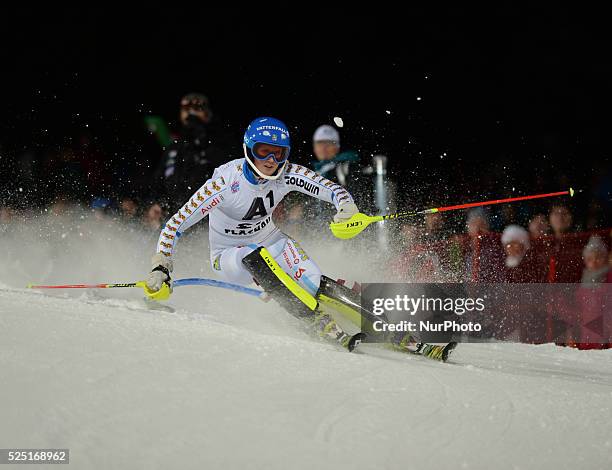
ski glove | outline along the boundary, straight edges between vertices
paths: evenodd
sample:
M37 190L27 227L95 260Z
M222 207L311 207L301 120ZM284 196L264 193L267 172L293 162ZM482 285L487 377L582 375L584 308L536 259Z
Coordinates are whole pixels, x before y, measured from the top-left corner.
M156 253L152 259L152 269L146 281L146 285L148 289L155 292L160 290L164 282L170 282L170 274L173 270L173 265L172 260L161 253Z
M343 222L349 219L354 215L358 213L359 211L356 205L352 202L348 202L339 206L337 213L334 217L334 223L338 223Z

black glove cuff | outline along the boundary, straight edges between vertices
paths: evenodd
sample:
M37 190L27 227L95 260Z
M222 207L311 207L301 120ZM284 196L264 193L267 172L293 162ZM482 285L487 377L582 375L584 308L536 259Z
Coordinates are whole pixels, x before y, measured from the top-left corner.
M160 271L164 273L167 277L166 281L169 281L171 278L169 270L165 267L161 265L156 266L158 267L153 268L151 272Z

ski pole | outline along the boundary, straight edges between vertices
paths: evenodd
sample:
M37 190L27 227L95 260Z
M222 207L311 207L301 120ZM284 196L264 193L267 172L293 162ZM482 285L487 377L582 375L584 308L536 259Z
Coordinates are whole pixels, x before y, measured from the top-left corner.
M239 285L226 282L203 278L187 278L185 279L179 279L173 282L173 287L201 285L227 289L253 296L262 297L263 292L259 290ZM82 289L105 288L131 288L138 287L146 290L146 286L144 281L128 283L112 283L90 284L76 284L54 285L39 285L29 284L25 287L33 289Z
M339 223L331 223L330 228L335 237L342 239L349 239L354 237L363 231L371 223L394 219L404 218L433 213L464 209L476 207L536 199L554 197L568 195L573 198L575 191L571 187L569 190L556 192L508 198L454 205L427 209L416 211L405 211L391 214L375 216L370 216L360 213L356 214L347 221Z
M37 289L81 289L104 288L124 288L141 287L137 281L133 283L112 283L90 284L77 284L55 285L35 285L31 283L26 286L26 288Z

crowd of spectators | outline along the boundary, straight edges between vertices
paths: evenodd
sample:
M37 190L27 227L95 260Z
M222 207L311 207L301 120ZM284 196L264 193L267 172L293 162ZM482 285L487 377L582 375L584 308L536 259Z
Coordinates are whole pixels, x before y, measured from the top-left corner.
M524 342L528 340L538 328L545 328L537 338L556 339L557 344L572 344L584 349L611 347L608 339L612 337L612 290L606 284L612 282L612 231L605 228L587 231L578 231L573 222L572 212L568 206L554 202L546 214L538 212L531 216L524 227L515 223L508 224L501 232L491 231L488 211L479 208L468 212L465 221L465 232L450 234L444 230L443 219L440 214L429 214L421 225L407 224L402 227L404 245L392 263L392 270L396 279L414 282L452 282L492 284L545 284L556 289L550 290L553 296L547 305L539 305L540 311L536 314L526 314L535 307L527 305L517 314L524 316L520 321L512 320Z
M147 217L161 209L166 216L186 200L220 163L243 156L239 131L230 132L228 124L214 113L208 97L200 93L190 93L181 98L175 126L169 127L165 118L153 115L144 116L141 143L134 147L125 142L118 142L118 148L108 148L108 135L104 142L91 130L82 128L72 136L66 136L62 144L48 145L41 143L13 143L11 149L3 148L0 135L0 212L4 220L16 214L63 204L76 203L93 211L102 205L107 213ZM385 209L373 204L376 197L373 181L374 167L373 154L362 149L358 152L344 146L338 128L328 123L313 129L312 147L306 142L306 152L293 153L299 164L308 165L321 174L347 187L364 213L374 213ZM403 205L422 207L424 203L444 202L419 199L419 188L430 188L420 193L431 193L458 201L474 196L452 195L462 188L434 187L429 176L425 181L406 178L415 162L408 161L400 165L406 156L392 156L388 160L395 166L386 176L388 182L397 179L397 191L388 201L390 207ZM580 209L581 224L588 229L608 224L610 219L601 215L612 212L609 199L612 176L602 174L589 190L593 203ZM330 210L327 205L308 200L298 203L288 200L282 216L293 225L304 216L313 220L329 218ZM501 216L489 221L493 230L501 231L500 221L515 222L521 211L514 205L506 205ZM490 175L483 174L478 186L491 195ZM529 231L541 230L543 216L532 218ZM447 170L458 182L467 179L465 174L453 175L461 167ZM428 230L428 237L437 237L438 230ZM474 213L473 227L481 223ZM452 227L446 223L446 232Z
M146 119L149 135L156 138L158 154L148 165L134 166L119 164L98 146L95 136L88 132L81 133L56 152L23 152L18 158L5 156L0 145L0 229L17 217L43 210L52 215L66 213L76 206L87 208L96 219L110 218L138 226L151 232L158 232L166 218L212 175L214 168L228 160L242 156L240 144L217 119L206 96L199 93L191 93L181 98L176 129L170 130L162 117L150 116ZM593 285L612 282L610 230L600 223L601 204L591 204L580 228L575 224L571 206L555 203L548 207L520 204L500 206L493 210L478 208L464 214L464 224L458 225L456 220L440 213L426 214L419 223L398 223L392 228L395 240L401 241L399 253L392 253L391 270L396 279L420 282L528 283L578 284L586 287L576 293L574 305L589 322L612 304L605 289L593 290ZM374 213L373 159L352 150L342 148L339 129L324 123L313 131L310 167L322 175L347 187L363 212ZM331 208L315 199L288 197L276 215L283 227L296 236L301 236L307 219L309 227L326 224L333 214ZM435 207L438 201L430 200L427 207ZM604 204L609 197L603 194Z
M101 148L96 137L89 131L81 132L57 148L8 154L0 147L0 225L19 217L28 217L37 213L64 214L69 211L86 209L95 219L109 218L138 225L147 230L158 231L171 212L186 200L201 183L210 177L214 168L228 159L238 157L238 148L215 119L207 97L199 93L190 93L181 98L176 129L171 130L160 116L147 116L145 123L151 143L156 138L151 151L153 158L121 158Z

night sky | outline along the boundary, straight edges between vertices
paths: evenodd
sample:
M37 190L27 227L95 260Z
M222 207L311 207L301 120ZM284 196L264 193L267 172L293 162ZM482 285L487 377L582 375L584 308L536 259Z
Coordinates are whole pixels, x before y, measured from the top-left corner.
M181 95L198 90L208 95L217 118L240 141L244 127L257 115L272 115L283 119L293 129L293 160L309 162L311 134L318 125L341 116L343 147L358 150L362 156L387 154L394 177L402 184L404 198L415 201L464 202L479 197L504 197L515 188L517 194L561 190L569 183L591 192L603 173L610 171L609 142L612 72L609 18L600 11L539 8L519 9L508 4L492 9L457 7L374 15L368 11L357 16L344 10L326 10L304 15L290 12L249 15L248 10L162 10L131 16L107 9L3 12L0 16L2 80L0 114L2 158L15 158L24 151L48 152L66 145L86 130L115 165L154 165L161 154L152 144L143 123L146 114L156 114L175 124Z

